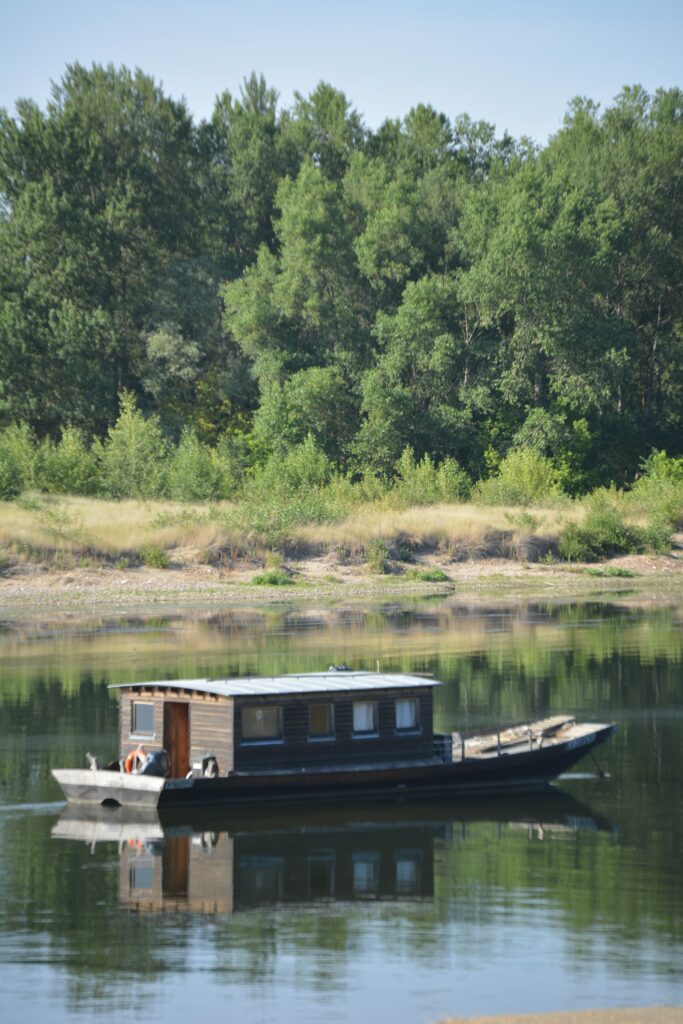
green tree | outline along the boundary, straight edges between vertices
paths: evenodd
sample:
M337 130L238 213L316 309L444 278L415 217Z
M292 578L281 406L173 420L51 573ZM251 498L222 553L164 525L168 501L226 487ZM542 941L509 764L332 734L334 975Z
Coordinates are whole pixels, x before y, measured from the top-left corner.
M134 396L129 392L123 392L120 396L120 414L115 424L109 430L103 444L97 447L101 485L104 493L114 498L150 498L162 496L166 470L167 446L162 434L158 417L154 416L147 419L137 407Z
M226 91L217 98L211 119L200 127L199 140L203 168L201 221L205 240L205 251L226 276L234 279L253 261L261 244L273 245L272 215L278 179L283 168L279 149L280 127L277 115L277 92L266 85L265 78L253 74L243 82L238 99Z
M202 443L192 429L184 429L178 446L169 461L166 479L166 491L169 497L182 501L209 501L228 497L234 488L234 483L228 461L221 457L220 452Z
M120 388L138 386L150 300L161 277L173 262L191 253L196 234L195 132L185 106L167 98L153 80L141 73L94 65L90 70L74 63L54 88L45 113L26 100L17 104L17 119L0 113L0 189L7 213L0 223L0 359L5 418L26 417L39 432L54 431L66 420L87 431L102 431L115 417L115 395Z
M327 179L341 180L353 153L362 148L365 140L365 130L360 115L352 108L344 93L321 81L307 98L295 92L295 103L292 113L283 126L283 147L300 154L300 158L308 157Z
M96 493L99 485L97 460L96 455L86 443L78 429L67 426L62 428L60 440L57 444L47 437L43 440L36 451L34 476L36 486L49 493L86 495Z
M321 171L307 160L295 180L282 179L276 200L281 212L275 227L280 253L275 255L262 245L256 263L237 281L224 286L225 326L251 361L263 395L269 386L311 366L336 365L350 382L367 366L371 351L366 292L355 265L348 212L341 187L327 180Z
M0 500L11 500L32 484L35 452L33 435L26 423L9 425L0 431Z
M349 390L338 369L333 367L314 367L296 372L282 384L275 383L266 390L254 419L254 433L266 451L284 452L305 440L308 436L312 437L330 459L337 464L343 463L348 456L351 441L359 422L358 403Z
M479 458L481 441L474 432L476 416L489 406L485 361L486 343L478 334L476 322L470 322L467 309L460 301L456 277L430 275L406 286L402 303L394 316L379 313L375 330L381 352L375 365L363 378L363 422L354 444L360 463L384 474L390 473L402 452L408 446L421 453L431 453L439 458L452 456L467 465Z
M500 335L499 354L494 373L500 400L496 421L508 443L532 408L542 408L571 422L585 418L595 445L585 453L584 469L608 479L633 472L646 435L652 439L680 431L681 387L681 327L680 290L674 285L681 268L681 224L679 195L683 146L683 107L679 89L649 97L641 88L626 90L602 116L589 101L574 101L562 129L541 154L530 153L511 162L504 175L493 175L484 189L470 191L459 228L460 245L468 261L462 292L478 310L483 324Z

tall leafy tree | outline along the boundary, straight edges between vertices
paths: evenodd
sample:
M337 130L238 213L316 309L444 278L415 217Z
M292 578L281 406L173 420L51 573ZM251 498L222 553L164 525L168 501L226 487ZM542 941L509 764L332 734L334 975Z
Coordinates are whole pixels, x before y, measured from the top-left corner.
M296 92L294 108L283 126L283 151L289 154L290 162L298 153L299 162L307 156L329 179L340 180L353 154L364 146L366 131L360 116L343 93L322 80L308 97Z
M271 384L310 366L337 365L349 381L355 380L370 358L370 340L366 290L356 268L348 212L341 187L327 178L310 160L305 161L296 179L282 179L276 200L281 213L274 226L280 250L276 256L262 246L256 262L238 281L225 286L225 324L247 356L251 358L263 392Z
M430 453L439 457L454 456L470 465L481 455L481 443L475 432L476 417L489 408L489 388L485 369L486 339L468 319L468 311L460 299L457 280L452 276L429 275L407 285L402 302L395 315L379 314L375 330L381 350L377 363L363 378L363 422L355 442L355 449L360 462L380 472L389 473L407 445L419 455Z
M268 86L263 76L252 75L243 82L238 99L226 91L217 98L211 120L200 127L199 137L202 156L202 196L201 217L204 234L204 251L228 278L238 277L254 259L261 244L274 245L272 218L277 184L281 173L285 168L279 150L280 126L277 114L277 92Z
M30 102L19 102L16 119L3 112L0 121L0 187L6 212L0 225L1 278L0 345L5 416L28 416L40 430L55 430L64 419L100 433L115 417L118 388L139 386L149 302L161 277L174 262L191 254L195 243L196 201L194 129L184 105L166 97L150 77L111 66L86 68L76 64L67 68L44 113Z

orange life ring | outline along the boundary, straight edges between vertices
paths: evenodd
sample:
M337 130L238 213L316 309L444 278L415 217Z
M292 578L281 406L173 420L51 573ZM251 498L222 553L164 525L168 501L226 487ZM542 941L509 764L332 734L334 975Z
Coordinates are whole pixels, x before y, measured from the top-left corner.
M126 758L124 764L125 772L129 774L133 772L137 760L139 759L140 763L143 763L147 755L142 746L139 746L130 752Z

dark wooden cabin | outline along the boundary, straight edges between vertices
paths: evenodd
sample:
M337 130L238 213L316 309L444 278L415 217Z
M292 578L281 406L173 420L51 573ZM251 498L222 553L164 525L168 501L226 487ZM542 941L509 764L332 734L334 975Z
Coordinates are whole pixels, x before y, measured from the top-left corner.
M357 765L400 764L428 761L434 758L432 721L434 681L414 676L338 670L320 673L266 678L166 681L131 684L120 687L120 755L122 759L140 745L148 754L164 748L169 754L173 779L204 771L211 757L215 759L219 775L282 771Z

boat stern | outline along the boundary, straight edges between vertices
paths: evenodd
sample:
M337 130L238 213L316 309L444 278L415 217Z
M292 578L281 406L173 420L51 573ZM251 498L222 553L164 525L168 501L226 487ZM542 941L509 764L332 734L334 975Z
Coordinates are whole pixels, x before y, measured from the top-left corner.
M52 774L70 803L137 808L155 808L165 784L165 778L144 775L130 774L107 770L75 769L53 769Z

